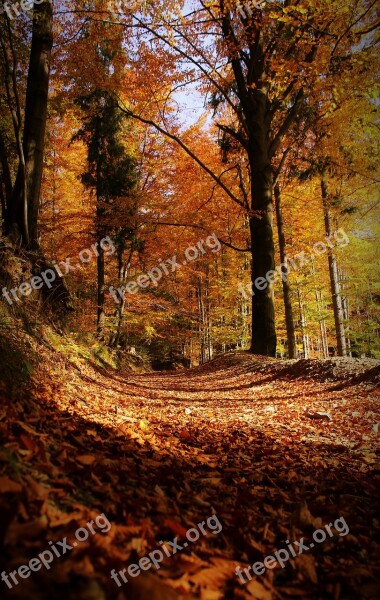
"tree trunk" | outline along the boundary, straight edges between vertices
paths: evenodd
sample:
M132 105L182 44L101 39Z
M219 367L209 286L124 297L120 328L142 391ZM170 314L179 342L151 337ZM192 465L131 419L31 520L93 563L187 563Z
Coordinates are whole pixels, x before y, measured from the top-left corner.
M289 358L293 359L297 358L297 351L292 303L292 294L287 275L282 275L282 283L284 300L285 316L287 336ZM286 240L285 241L284 225L282 213L280 189L277 184L274 191L275 193L275 201L277 224L279 243L281 264L286 268L285 274L288 272L287 267Z
M206 361L206 351L207 347L206 330L205 305L204 306L203 293L202 279L200 276L198 279L197 291L198 301L198 309L199 317L198 315L199 329L200 357L201 364L204 364Z
M343 314L344 320L346 324L345 330L346 344L346 351L348 356L352 356L351 350L350 327L350 301L349 297L345 291L346 287L346 283L349 279L344 272L340 273L341 284L341 288L343 293L342 300Z
M117 306L117 321L116 332L112 345L117 348L119 344L121 336L124 317L125 303L125 293L121 295L119 294L120 299L119 302L121 302ZM121 286L123 285L122 283Z
M24 203L23 194L24 186L26 186L27 199L26 203L29 240L25 239L28 234L24 231L23 242L33 250L38 249L38 217L42 176L48 100L48 95L51 55L53 40L52 26L53 28L52 6L50 0L45 0L40 4L34 5L32 42L27 83L23 140L23 151L25 159L25 175L23 171L23 165L19 165L13 196L13 201L17 214L17 221L21 219L20 210Z
M328 247L328 257L330 280L334 315L336 334L338 356L347 356L346 340L344 324L344 317L343 308L336 257L333 249ZM327 170L325 167L322 172L321 181L321 185L323 205L326 236L331 239L332 232L327 177Z
M298 297L300 316L300 322L302 334L303 353L305 359L309 359L309 343L306 326L307 326L304 308L302 300L301 293L300 289L297 290Z
M316 301L319 315L320 334L322 357L323 359L327 359L329 355L328 344L327 330L326 323L325 319L322 319L323 305L323 301L322 292L315 290Z
M210 293L209 268L207 264L205 267L205 310L207 327L206 331L207 335L207 360L211 360L213 356L212 332L211 319Z
M99 237L98 242L97 272L97 279L98 277L97 286L98 286L97 293L97 330L98 334L103 334L104 330L105 320L105 312L104 308L105 300L105 271L104 250L101 248L100 243L102 237Z
M6 202L5 193L3 188L2 177L2 173L0 173L0 201L2 220L2 232L4 236L6 232L6 229L5 222L7 211L6 206Z
M0 132L0 162L1 166L0 183L0 190L3 225L3 229L4 233L8 233L10 224L9 219L9 209L11 201L13 185L12 187L12 181L5 143Z
M121 288L125 285L134 251L133 243L132 244L127 261L124 261L124 249L119 249L117 258L118 264L118 281ZM123 321L124 321L125 301L125 293L120 296L119 303L116 310L117 317L116 332L113 343L111 344L117 348L121 337Z
M258 89L249 117L250 123L250 132L249 155L251 178L251 214L249 220L252 255L252 340L251 351L255 354L276 357L276 341L274 298L274 282L266 279L269 272L274 271L275 265L275 254L273 238L273 173L269 156L269 138L265 120L267 100L265 93Z
M18 63L15 50L12 30L8 17L5 15L7 34L8 32L8 45L4 37L0 36L0 43L3 51L5 74L5 85L8 105L12 120L19 163L18 168L20 175L20 181L18 189L19 194L15 194L15 188L12 188L12 194L7 205L7 219L8 221L7 234L12 234L15 238L15 242L23 241L25 247L28 244L29 238L27 218L27 204L26 171L22 135L22 120L20 99L16 72Z

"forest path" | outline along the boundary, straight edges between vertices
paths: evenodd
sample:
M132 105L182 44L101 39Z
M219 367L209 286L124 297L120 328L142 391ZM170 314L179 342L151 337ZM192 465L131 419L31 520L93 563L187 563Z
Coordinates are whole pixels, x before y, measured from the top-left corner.
M194 597L212 600L235 598L307 598L340 599L375 598L379 591L375 583L378 522L376 518L376 457L380 366L371 360L293 361L282 362L234 352L199 368L171 373L124 374L83 362L75 364L56 360L50 378L45 375L33 388L34 412L23 429L21 413L11 443L20 445L27 465L19 471L25 497L24 510L31 519L47 518L48 525L41 533L45 540L68 538L83 521L103 512L113 524L108 536L92 536L57 566L22 583L31 586L28 593L43 598L50 598L53 573L68 598L65 582L79 576L87 596L87 581L96 586L95 600L105 598L160 599ZM159 540L183 539L187 529L205 521L215 514L224 528L218 533L202 536L187 549L166 560L160 570L141 575L119 589L109 576L111 569L121 570L159 546ZM320 546L257 578L242 586L234 573L238 564L245 567L286 546L286 540L310 539L314 530L343 516L350 529L349 535L329 538ZM34 539L12 522L5 537L12 563L19 561L20 547L35 557L48 543Z

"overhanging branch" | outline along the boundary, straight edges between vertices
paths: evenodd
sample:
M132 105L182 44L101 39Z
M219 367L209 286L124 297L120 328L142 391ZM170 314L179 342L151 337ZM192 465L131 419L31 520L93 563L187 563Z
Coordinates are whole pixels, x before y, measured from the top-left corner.
M167 131L157 123L151 119L147 119L125 107L120 104L120 100L118 97L118 105L121 111L129 116L145 124L153 127L158 131L170 139L174 141L197 163L220 187L234 202L243 208L246 209L244 202L234 195L228 187L221 181L220 176L216 175L185 143L176 135Z
M166 226L179 227L199 229L204 231L210 233L209 229L201 225L185 223L180 223L164 222L160 221L155 223L156 226ZM237 247L230 243L223 240L218 236L217 237L221 244L234 250L235 251L245 253L251 251L251 248L242 249Z

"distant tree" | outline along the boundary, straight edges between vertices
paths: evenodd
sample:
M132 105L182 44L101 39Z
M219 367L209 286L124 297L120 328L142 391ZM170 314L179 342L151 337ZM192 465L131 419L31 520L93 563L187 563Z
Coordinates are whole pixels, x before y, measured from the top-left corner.
M122 255L125 248L125 239L133 236L133 231L127 227L128 223L120 223L117 227L112 221L112 213L116 210L118 201L127 198L131 198L131 193L138 181L135 162L132 156L128 154L121 140L122 127L126 117L119 109L112 95L102 90L96 90L88 96L77 100L78 105L82 108L84 114L82 127L73 138L82 140L86 144L88 151L87 161L88 169L82 176L82 181L85 186L93 191L96 199L96 215L95 219L97 247L97 329L99 334L103 334L105 322L105 259L104 252L100 245L102 239L113 232L117 233L117 255L119 263L119 274L122 275Z

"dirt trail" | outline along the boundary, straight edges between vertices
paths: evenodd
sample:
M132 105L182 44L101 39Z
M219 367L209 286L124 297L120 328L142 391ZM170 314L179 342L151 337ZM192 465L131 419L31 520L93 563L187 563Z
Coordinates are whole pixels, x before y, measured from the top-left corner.
M71 539L76 528L103 511L113 526L106 535L94 535L64 558L57 559L51 570L34 573L8 594L12 598L132 598L161 599L187 597L211 600L239 598L271 600L280 598L351 599L380 597L380 587L375 583L379 548L375 535L379 533L376 459L379 449L377 434L380 366L374 361L273 361L242 354L231 354L194 370L142 375L123 374L83 362L74 365L60 358L44 363L43 374L32 387L32 409L30 396L14 402L5 453L1 453L2 476L17 482L20 488L0 495L3 523L5 567L7 573L45 549L49 540ZM159 572L153 569L119 588L109 577L111 569L121 570L158 547L160 540L184 539L185 531L215 514L224 528L216 535L209 533L165 561ZM246 567L287 546L286 540L310 540L314 530L343 516L351 533L333 536L313 549L241 585L235 574L236 566Z

